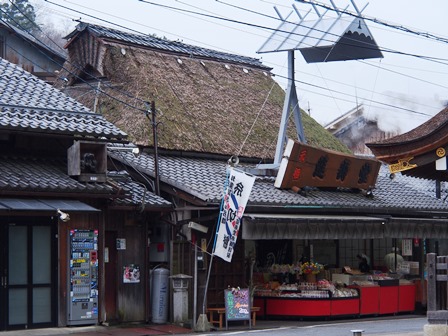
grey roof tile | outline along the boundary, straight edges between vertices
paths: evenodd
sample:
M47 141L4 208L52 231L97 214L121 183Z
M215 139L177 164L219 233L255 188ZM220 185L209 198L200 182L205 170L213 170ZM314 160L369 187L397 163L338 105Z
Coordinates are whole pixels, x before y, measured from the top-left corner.
M66 174L67 167L64 159L56 158L40 158L21 156L12 156L2 155L0 158L0 185L3 192L56 192L61 193L100 194L109 195L113 192L113 188L107 184L91 183L81 183Z
M108 173L108 177L112 178L126 193L129 196L125 198L118 198L114 200L114 204L121 205L140 206L143 204L146 206L155 206L171 208L172 206L171 202L170 202L148 190L146 188L143 184L133 181L129 174L125 172L110 171Z
M427 211L435 210L448 213L448 205L445 201L446 195L438 199L429 186L430 182L410 181L405 175L399 178L391 179L386 169L383 165L378 176L376 187L373 191L374 197L370 199L361 193L348 190L327 191L314 188L309 191L306 197L289 190L281 190L274 187L274 178L257 178L249 199L248 206L253 205L279 206L284 208L311 209L325 208L338 210L342 208L365 211L404 210ZM161 182L170 184L205 201L212 203L219 203L221 199L226 175L226 162L195 158L169 156L161 155L159 159L159 170ZM143 152L137 159L131 154L126 154L124 163L128 162L148 175L154 176L154 157ZM124 160L119 156L111 155L119 160Z
M127 137L126 133L122 131L114 125L106 120L103 116L92 112L85 106L31 74L25 71L18 66L0 58L0 130L14 129L18 131L41 132L95 138L103 137L112 140L121 140Z
M71 194L75 193L87 197L94 194L106 198L116 195L116 191L115 187L107 183L81 183L66 174L67 166L64 158L60 158L17 156L0 155L0 188L3 193L18 193L29 192L47 194L52 192L60 194ZM141 206L143 198L146 209L147 208L155 207L160 208L171 208L172 204L168 201L147 190L140 184L132 180L128 174L123 180L123 173L120 179L114 182L119 188L124 191L123 197L113 199L114 204L120 206Z

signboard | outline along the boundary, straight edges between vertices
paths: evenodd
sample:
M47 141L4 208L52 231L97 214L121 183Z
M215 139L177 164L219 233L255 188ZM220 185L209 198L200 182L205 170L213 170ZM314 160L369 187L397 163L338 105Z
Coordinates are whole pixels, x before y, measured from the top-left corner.
M412 256L412 239L403 239L402 242L402 256Z
M224 192L223 201L221 205L221 210L215 239L214 250L214 255L218 256L224 260L230 262L232 258L233 253L245 208L255 180L255 177L244 172L236 170L230 166L228 173L228 182Z
M243 289L235 288L231 289L226 289L224 292L224 297L226 313L226 330L227 328L227 321L236 321L249 320L249 325L251 328L250 310L251 312L250 301L250 295L249 288L241 288Z
M275 183L275 187L283 189L289 189L293 187L333 187L354 188L367 190L374 187L381 164L378 160L358 157L351 155L319 148L308 145L289 139L284 151L284 155L279 168Z

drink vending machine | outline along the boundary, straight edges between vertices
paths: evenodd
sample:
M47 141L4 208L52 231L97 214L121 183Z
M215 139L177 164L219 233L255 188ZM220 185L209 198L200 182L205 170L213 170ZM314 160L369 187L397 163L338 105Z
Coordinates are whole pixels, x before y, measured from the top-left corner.
M67 325L79 325L96 324L98 321L98 230L78 230L74 229L70 230L69 241L69 264L68 291L69 295L68 302L68 312Z

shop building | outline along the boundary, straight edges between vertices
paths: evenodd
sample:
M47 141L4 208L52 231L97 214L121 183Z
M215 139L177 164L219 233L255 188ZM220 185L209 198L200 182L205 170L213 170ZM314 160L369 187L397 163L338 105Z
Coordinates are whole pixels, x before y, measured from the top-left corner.
M372 194L351 190L324 190L317 188L310 188L306 194L274 188L275 177L257 177L246 209L240 234L231 263L214 258L207 295L207 307L223 307L223 290L229 287L243 287L253 284L268 297L254 303L263 307L276 295L282 295L282 285L299 283L301 278L290 272L272 273L272 265L296 265L303 256L325 265L326 270L317 276L332 281L332 274L342 274L346 265L356 273L358 266L357 254L366 254L370 259L371 267L381 279L388 272L385 268L384 257L393 247L406 248L405 260L409 263L409 270L401 274L393 274L390 278L412 281L413 299L400 311L407 312L425 308L424 265L426 253L437 250L442 251L442 246L446 246L448 231L445 224L448 210L445 200L435 197L433 181L398 175L392 179L386 166L381 166ZM197 277L199 289L197 302L202 302L206 273L219 212L222 190L225 179L226 159L214 160L191 157L186 153L180 156L161 153L159 158L161 189L176 196L178 218L189 218L209 227L208 233L194 232L187 227L182 219L175 227L188 238L186 244L206 247L205 262L199 270ZM129 161L143 173L153 176L153 156L144 154L138 158L126 157ZM258 313L265 318L282 316L285 314L264 309ZM180 271L194 276L194 263L188 263ZM362 298L357 297L350 304L361 307ZM341 310L336 315L356 315L356 313ZM375 278L364 277L357 280L373 283ZM253 163L244 163L240 160L241 168L250 167ZM400 313L386 308L379 313ZM394 293L398 293L399 286L394 286ZM353 278L347 280L347 284L353 284ZM172 244L179 244L182 240L175 240ZM201 306L196 313L201 314Z
M147 186L132 179L130 175L120 171L114 174L108 165L107 146L124 146L127 142L125 133L99 115L17 66L2 59L0 63L0 84L1 88L0 141L1 156L0 165L0 237L2 249L0 261L1 282L0 295L0 330L7 330L101 323L107 319L126 321L139 319L145 320L148 305L146 292L148 288L147 254L139 252L147 248L146 231L172 210L172 204L149 191ZM130 265L138 266L142 276L131 285L122 283L125 267ZM127 248L117 252L116 238L128 241ZM133 295L132 307L126 300Z

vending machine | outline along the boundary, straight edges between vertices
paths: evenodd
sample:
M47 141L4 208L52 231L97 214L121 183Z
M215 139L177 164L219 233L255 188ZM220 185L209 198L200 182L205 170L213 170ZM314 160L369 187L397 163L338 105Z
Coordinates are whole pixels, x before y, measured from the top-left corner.
M81 325L96 324L98 321L98 230L70 230L69 243L69 255L68 296L68 312L67 325Z

